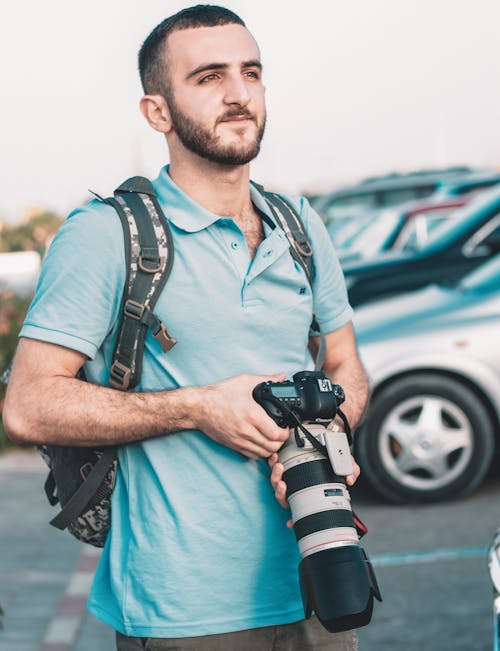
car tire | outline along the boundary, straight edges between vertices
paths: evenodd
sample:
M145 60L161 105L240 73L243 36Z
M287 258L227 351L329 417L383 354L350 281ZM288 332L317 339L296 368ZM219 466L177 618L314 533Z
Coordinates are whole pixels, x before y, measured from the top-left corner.
M367 416L356 437L356 452L363 475L381 496L392 502L432 502L460 497L471 492L479 486L488 470L494 454L494 429L486 408L477 395L466 385L449 376L427 373L398 378L387 385L376 394L368 410Z

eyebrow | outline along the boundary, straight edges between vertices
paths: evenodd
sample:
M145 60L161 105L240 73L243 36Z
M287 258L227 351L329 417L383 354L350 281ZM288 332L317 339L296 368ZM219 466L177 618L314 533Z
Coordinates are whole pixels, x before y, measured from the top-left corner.
M224 70L229 68L229 64L225 63L212 63L208 64L203 64L199 66L193 70L186 76L186 81L197 75L201 73L213 70ZM258 60L250 60L242 63L241 65L241 69L252 68L258 68L261 72L263 67L261 62Z

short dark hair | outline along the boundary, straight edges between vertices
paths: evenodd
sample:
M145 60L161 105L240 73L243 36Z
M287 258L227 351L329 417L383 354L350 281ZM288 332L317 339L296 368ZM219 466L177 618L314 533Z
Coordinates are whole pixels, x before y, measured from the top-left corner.
M142 45L138 54L139 72L145 94L159 94L166 97L169 93L165 52L165 43L170 33L179 30L202 27L211 27L229 24L238 24L246 27L245 23L237 14L226 8L214 5L197 5L184 9L165 19L153 29Z

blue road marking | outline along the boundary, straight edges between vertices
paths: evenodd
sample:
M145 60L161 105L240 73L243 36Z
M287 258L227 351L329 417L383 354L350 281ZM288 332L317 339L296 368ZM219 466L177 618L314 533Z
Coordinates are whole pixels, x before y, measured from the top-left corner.
M488 547L479 547L475 547L452 549L442 549L419 552L414 552L395 554L381 554L371 557L371 561L374 567L398 566L425 563L430 563L443 560L457 560L471 558L487 557Z

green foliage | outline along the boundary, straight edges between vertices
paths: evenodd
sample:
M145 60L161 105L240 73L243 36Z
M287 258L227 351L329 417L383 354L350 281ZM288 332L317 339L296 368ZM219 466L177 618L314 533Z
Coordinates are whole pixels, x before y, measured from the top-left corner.
M44 211L32 214L29 218L20 224L0 226L0 252L35 250L43 256L48 242L55 233L63 221L59 216L51 212Z
M0 252L26 251L33 250L37 251L43 256L50 241L62 222L61 218L52 212L44 211L39 211L30 215L26 220L19 224L0 224ZM9 290L0 290L0 377L12 361L17 344L17 338L31 300L32 299L18 296ZM7 437L3 425L0 419L0 452L12 445ZM5 391L5 385L0 381L0 414L1 414Z
M22 298L15 295L9 291L5 290L0 293L0 377L12 361L17 344L17 336L22 326L26 312L29 306L30 299L24 297ZM0 452L11 444L7 437L2 423L0 421ZM5 392L5 388L4 384L0 382L0 412L1 414Z

